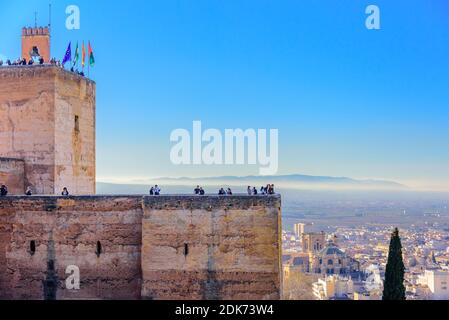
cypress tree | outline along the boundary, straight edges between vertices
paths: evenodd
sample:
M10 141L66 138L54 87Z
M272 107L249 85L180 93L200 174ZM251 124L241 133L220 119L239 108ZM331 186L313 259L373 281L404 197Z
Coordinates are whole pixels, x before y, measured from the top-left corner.
M386 268L383 296L383 300L406 300L405 288L404 283L404 277L405 267L403 261L401 240L399 236L399 230L396 228L392 234L391 239L389 251L388 262Z

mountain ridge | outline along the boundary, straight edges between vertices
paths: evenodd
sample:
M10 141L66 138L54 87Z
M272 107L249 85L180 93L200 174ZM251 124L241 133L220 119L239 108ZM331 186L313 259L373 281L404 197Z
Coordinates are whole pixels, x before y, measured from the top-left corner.
M180 185L187 184L214 185L264 185L273 183L279 186L305 188L322 188L327 189L342 188L349 189L353 188L374 189L399 189L401 190L408 189L408 187L395 181L371 179L355 179L347 177L317 176L298 174L292 174L288 175L264 176L231 176L201 177L197 178L191 177L178 177L180 178L165 177L150 179L136 179L121 183L114 184L129 185L135 184L140 185L148 185L161 184ZM100 183L112 183L105 181L97 181Z

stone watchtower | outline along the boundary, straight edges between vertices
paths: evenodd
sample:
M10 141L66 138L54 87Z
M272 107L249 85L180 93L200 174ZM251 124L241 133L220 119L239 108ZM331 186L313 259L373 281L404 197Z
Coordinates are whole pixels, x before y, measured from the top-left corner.
M48 27L37 27L33 28L22 28L22 58L24 58L28 61L35 57L39 56L43 58L45 62L49 62L51 58L50 43L50 31Z
M46 64L29 66L0 66L0 184L7 183L11 194L22 194L29 185L35 194L60 194L63 187L68 187L70 194L95 194L95 127L96 87L95 82L53 65ZM50 37L47 28L35 28L31 29L23 29L22 40L22 50L25 58L30 59L26 54L36 46L40 55L47 62L50 56Z

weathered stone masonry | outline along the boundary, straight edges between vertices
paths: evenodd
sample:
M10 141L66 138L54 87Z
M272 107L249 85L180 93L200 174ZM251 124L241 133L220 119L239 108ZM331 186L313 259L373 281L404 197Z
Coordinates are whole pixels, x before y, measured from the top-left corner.
M10 196L0 198L0 299L279 299L281 290L281 196L243 196L221 197L166 196L154 197L130 196L81 196L71 197L41 196L23 197L24 189L30 186L34 194L60 194L63 187L68 187L71 194L95 195L96 156L95 152L96 82L51 65L3 66L0 70L0 183L8 184ZM23 29L22 45L24 56L37 49L47 62L50 56L49 29ZM81 290L67 290L66 284L68 266L77 266L80 270Z
M3 158L0 157L0 184L4 184L8 186L8 191L12 194L25 194L25 187L24 183L25 177L25 162L19 159Z
M31 187L34 194L60 194L63 187L68 187L72 194L95 194L95 172L96 168L95 141L96 83L90 80L55 66L47 65L10 67L4 66L0 68L0 157L19 159L24 161L25 167L25 173L22 183L27 187ZM21 195L25 191L17 192L12 189L13 194ZM4 170L0 166L0 178Z
M280 196L238 196L228 197L208 196L202 197L182 196L143 197L139 196L86 196L82 197L12 197L0 198L0 299L44 299L54 296L61 299L280 299L281 286L280 257L281 251L281 201ZM78 292L65 289L65 268L70 265L79 266L81 273L81 288Z

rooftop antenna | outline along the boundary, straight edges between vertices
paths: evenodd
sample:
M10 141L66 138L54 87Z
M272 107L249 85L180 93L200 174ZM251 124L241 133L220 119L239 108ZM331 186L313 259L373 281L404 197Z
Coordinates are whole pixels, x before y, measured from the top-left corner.
M49 29L51 28L51 24L52 12L52 5L50 0L49 3L49 21L48 25Z

